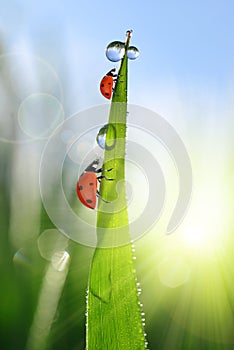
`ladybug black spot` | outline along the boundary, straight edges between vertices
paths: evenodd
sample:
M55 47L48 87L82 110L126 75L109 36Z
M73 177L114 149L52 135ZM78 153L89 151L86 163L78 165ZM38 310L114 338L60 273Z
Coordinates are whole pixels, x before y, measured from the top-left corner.
M109 93L105 93L106 97L107 96L111 95Z
M88 203L92 203L92 200L88 199L85 201Z
M102 82L101 87L104 87L104 83L103 84Z
M90 182L89 185L92 186L95 184L92 182Z
M79 190L83 190L83 186L80 185L79 188Z
M111 82L109 82L108 85L111 85Z

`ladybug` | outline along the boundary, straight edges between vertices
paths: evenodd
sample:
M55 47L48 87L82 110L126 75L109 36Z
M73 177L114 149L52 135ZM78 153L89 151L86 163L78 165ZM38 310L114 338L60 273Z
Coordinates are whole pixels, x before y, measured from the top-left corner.
M117 74L113 73L117 70L115 68L111 70L102 78L102 79L100 83L100 90L103 96L108 99L112 99L111 98L113 90L114 83L115 81L115 77L117 77Z
M82 204L91 209L94 209L96 206L96 196L100 197L103 201L109 203L106 201L101 197L99 192L97 188L98 186L98 182L99 182L104 178L107 180L115 180L113 179L107 178L107 177L103 175L97 176L98 173L102 173L104 170L102 167L98 168L99 163L99 159L96 159L88 166L80 176L78 181L77 184L76 189L78 197ZM108 171L107 172L112 170L112 168L104 171Z

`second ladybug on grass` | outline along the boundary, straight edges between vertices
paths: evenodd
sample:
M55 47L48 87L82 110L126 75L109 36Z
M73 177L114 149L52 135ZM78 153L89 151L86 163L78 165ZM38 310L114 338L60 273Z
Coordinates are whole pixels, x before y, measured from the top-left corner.
M108 179L105 175L101 175L97 176L98 173L101 173L105 171L108 172L112 170L112 168L107 170L105 170L101 167L102 168L98 168L100 162L97 158L88 166L80 176L77 183L76 189L78 197L82 204L91 209L95 209L96 205L96 198L97 196L101 198L104 202L108 202L101 197L99 192L98 189L98 180L100 183L101 179L111 180L114 180L109 178Z

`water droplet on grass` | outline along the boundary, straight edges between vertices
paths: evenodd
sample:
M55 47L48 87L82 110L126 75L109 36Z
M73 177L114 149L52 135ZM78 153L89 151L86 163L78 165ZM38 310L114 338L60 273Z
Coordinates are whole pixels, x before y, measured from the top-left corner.
M107 47L106 52L106 56L109 60L113 62L117 62L121 60L124 56L125 52L125 45L123 42L117 41L113 41L115 42L111 42Z
M106 124L100 129L97 135L96 140L98 144L102 149L106 149L108 150L113 149L114 145L115 147L116 137L116 131L115 127L111 124ZM108 134L108 141L106 138L107 132Z
M134 59L138 58L139 54L139 50L134 46L129 46L129 47L127 51L127 57L132 60L136 60Z
M96 140L99 146L103 149L105 149L106 139L106 135L108 127L108 125L104 125L99 131L96 137Z

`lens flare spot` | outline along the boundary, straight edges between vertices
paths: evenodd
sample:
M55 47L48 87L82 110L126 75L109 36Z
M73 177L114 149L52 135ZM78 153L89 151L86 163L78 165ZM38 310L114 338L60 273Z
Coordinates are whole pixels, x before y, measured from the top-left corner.
M69 240L59 231L55 229L47 229L40 235L37 242L38 244L38 248L40 253L43 258L49 261L52 261L52 259L55 259L55 254L58 253L61 255L60 253L67 247L68 243Z
M30 261L26 254L25 254L23 249L22 248L17 251L16 252L13 257L13 262L15 266L20 266L26 268L30 267L31 266Z
M191 271L190 268L183 257L182 256L174 255L163 259L160 263L158 267L158 270L159 278L162 284L170 288L176 288L184 284L189 281Z
M184 240L186 245L189 245L187 246L197 249L195 248L200 248L205 243L206 237L205 229L202 227L196 226L198 227L191 227L189 228L184 236Z
M54 96L42 93L37 93L29 96L22 102L19 108L18 115L19 124L21 128L24 133L32 138L40 139L47 138L64 119L64 112L63 108L61 104Z
M70 260L70 256L68 252L66 251L57 251L59 252L55 252L52 257L51 262L56 271L62 271L67 268Z

